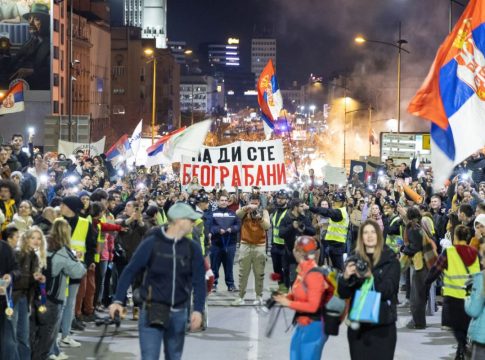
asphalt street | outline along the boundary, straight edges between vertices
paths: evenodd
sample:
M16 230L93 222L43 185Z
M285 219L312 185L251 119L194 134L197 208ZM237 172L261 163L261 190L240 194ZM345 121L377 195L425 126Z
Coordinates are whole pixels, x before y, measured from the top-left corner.
M287 309L281 311L271 337L265 336L270 316L251 304L255 297L253 288L254 280L250 279L246 305L238 307L229 306L237 294L229 293L222 283L219 287L219 291L209 296L209 325L207 331L186 335L183 360L220 360L233 359L237 360L280 359L288 359L290 342L292 329L290 327L293 312ZM455 351L453 336L451 332L441 330L441 311L427 318L428 328L424 330L408 330L405 326L410 319L409 308L399 308L397 349L394 359L403 360L428 360L453 359ZM93 352L99 340L102 328L97 328L91 323L84 332L76 333L72 336L83 344L78 349L64 349L71 359L94 359L117 360L140 359L137 328L137 323L131 319L131 315L123 322L117 335L111 336L113 327L108 327L108 335L104 339L97 355ZM349 359L347 336L347 325L341 324L339 336L331 336L325 345L322 359ZM265 287L265 297L269 297L270 288L275 286L268 278ZM267 274L272 273L270 261L267 265ZM236 264L235 271L236 283L238 271Z

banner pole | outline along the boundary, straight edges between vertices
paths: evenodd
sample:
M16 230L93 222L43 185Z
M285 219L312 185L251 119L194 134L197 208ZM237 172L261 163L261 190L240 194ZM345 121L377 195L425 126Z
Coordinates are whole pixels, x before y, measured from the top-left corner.
M293 145L290 133L290 129L289 124L287 117L287 113L285 109L284 112L284 116L286 125L287 133L288 140L291 154L295 168L296 174L299 180L299 174L296 160L295 155L293 151Z

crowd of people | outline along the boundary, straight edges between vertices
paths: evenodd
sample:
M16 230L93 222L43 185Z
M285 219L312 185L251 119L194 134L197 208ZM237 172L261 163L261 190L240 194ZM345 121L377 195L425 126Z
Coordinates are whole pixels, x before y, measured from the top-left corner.
M442 327L452 331L457 341L456 359L463 359L470 353L473 359L485 359L485 291L482 257L485 251L485 156L478 152L457 168L449 183L436 193L432 186L432 169L425 164L395 164L391 158L383 164L372 164L376 171L364 179L352 175L345 186L330 185L310 172L278 192L265 192L256 187L249 192L204 189L195 176L188 186L181 186L177 174L169 174L159 168L129 167L114 169L104 156L91 157L80 151L70 158L64 154L35 152L29 139L25 148L22 135L14 135L10 144L0 146L0 222L2 238L0 242L0 359L67 359L64 348L83 346L74 336L103 314L125 318L131 306L133 319L138 320L143 359L159 359L161 341L168 359L181 359L185 331L198 331L202 326L207 293L227 291L234 294L233 306L245 305L248 280L252 270L255 281L255 305L262 306L267 254L271 256L276 290L274 300L296 311L296 328L291 345L291 359L319 359L327 337L318 315L324 298L331 292L352 303L371 279L373 289L381 294L378 321L348 327L351 359L393 359L397 339L397 307L409 307L412 318L407 327L414 330L427 328L426 318L442 306ZM335 283L312 269L324 265L337 269L340 275ZM238 283L234 278L236 251L238 255ZM224 270L224 281L218 276L221 265Z

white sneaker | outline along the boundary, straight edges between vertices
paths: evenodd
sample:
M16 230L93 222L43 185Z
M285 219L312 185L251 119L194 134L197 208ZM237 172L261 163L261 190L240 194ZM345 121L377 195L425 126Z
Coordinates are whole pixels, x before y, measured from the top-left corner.
M62 352L60 352L57 357L56 359L59 360L65 360L69 359L69 357L66 353Z
M245 304L245 302L243 298L238 298L234 300L231 304L231 306L240 306Z
M73 339L69 336L64 337L66 338L61 339L61 340L59 344L62 347L67 347L76 348L81 346L81 343Z
M51 360L58 360L58 357L56 355L52 354L53 355L50 355L48 359Z
M257 297L256 300L254 300L252 304L256 306L260 306L264 304L264 301L262 297Z

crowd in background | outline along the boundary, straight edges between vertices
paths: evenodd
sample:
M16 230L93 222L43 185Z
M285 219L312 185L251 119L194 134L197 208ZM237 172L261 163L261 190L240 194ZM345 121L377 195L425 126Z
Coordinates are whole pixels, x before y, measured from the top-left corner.
M150 229L166 224L169 207L178 202L186 202L202 215L201 221L195 223L192 238L199 243L215 278L212 292L227 291L235 293L234 307L244 304L251 270L255 278L255 305L262 305L267 253L271 256L280 294L287 294L295 281L299 262L292 252L299 236L307 235L316 238L320 250L317 265L328 264L346 274L338 284L346 296L351 297L362 282L348 282L356 270L349 267L350 254L357 253L369 265L388 305L381 318L384 324L395 328L397 306L410 306L412 320L407 326L411 329L426 329L426 316L434 314L442 305L442 326L453 331L458 344L457 359L464 359L471 340L477 359L485 355L485 294L480 262L485 236L485 156L477 152L454 170L449 184L434 192L432 186L433 174L429 164L419 164L416 159L409 164L395 164L390 158L383 164L370 164L376 171L363 177L355 173L345 185L328 185L311 171L277 192L262 192L255 186L251 192L229 192L223 189L205 190L194 176L189 186L181 186L177 174L167 174L159 168L129 167L115 169L101 156L91 157L80 151L72 158L63 154L35 152L30 139L25 146L22 135L14 135L10 144L0 146L0 222L2 234L0 245L0 274L3 278L4 290L0 300L1 359L68 359L62 348L82 346L71 332L81 331L103 313L113 300L119 277ZM382 241L382 254L368 255L358 243L364 238L363 225L371 224ZM133 297L124 302L133 304L133 318L137 319L142 301L137 294L144 280L138 276L131 285ZM401 268L390 278L397 279L397 284L381 285L383 267L398 258ZM357 343L366 327L348 333L352 357L357 359L362 350ZM394 351L395 339L389 338L381 343L383 351ZM233 270L237 251L239 281L235 281ZM371 343L379 336L368 329ZM399 302L397 294L400 288L406 294ZM224 281L218 276L221 265L224 270ZM11 317L5 312L10 308L14 311ZM465 285L464 278L475 280Z

